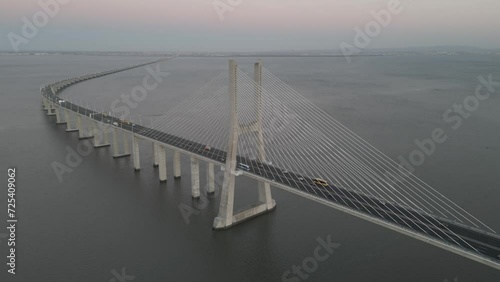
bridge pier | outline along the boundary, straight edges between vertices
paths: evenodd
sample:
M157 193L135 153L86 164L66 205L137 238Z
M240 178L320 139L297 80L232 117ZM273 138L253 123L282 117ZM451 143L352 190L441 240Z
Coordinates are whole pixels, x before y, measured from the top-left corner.
M215 192L215 186L214 167L214 163L210 162L208 162L207 165L207 188L208 186L207 193L210 194L214 194Z
M86 135L86 131L89 132L86 130L84 129L82 117L78 114L76 114L76 122L79 133L79 139L86 139L93 138L93 135Z
M56 118L56 124L65 124L67 123L66 119L65 121L62 121L61 116L61 108L60 106L56 106L55 108Z
M158 145L157 147L158 151L159 171L159 178L160 182L166 182L167 180L167 176L166 157L166 150L164 146L162 145Z
M52 102L49 102L48 105L48 110L47 114L48 116L52 116L56 115L55 112L55 108Z
M131 156L130 155L129 143L128 134L124 131L122 130L121 132L123 140L122 139L123 144L124 154Z
M73 132L78 131L78 128L72 128L72 122L70 117L70 113L68 109L65 109L64 112L65 112L66 128L65 132Z
M94 148L101 148L110 146L108 135L108 134L105 127L104 130L99 130L98 122L94 120L93 125L94 144ZM101 142L102 140L102 144Z
M117 137L118 131L117 133L118 129L117 128L113 128L113 133L112 131L113 137L113 158L118 158L131 156L128 150L128 144L127 140L126 135L123 131L122 133L123 137L124 154L120 154L120 150L118 140L118 135Z
M258 184L258 196L259 202L264 204L265 205L267 210L271 210L275 208L276 204L272 197L269 183L261 181L259 181Z
M47 103L48 105L48 103L46 98L42 96L42 101L43 109L46 110L48 109Z
M179 179L181 176L181 165L180 152L178 151L174 151L173 157L174 175L174 179Z
M199 199L200 197L200 187L199 168L199 160L191 155L190 161L191 159L191 178L192 194L192 198Z
M159 152L158 143L154 142L152 143L153 147L153 165L154 167L158 167L159 163Z
M254 76L256 97L258 102L257 109L257 121L251 125L240 126L238 119L237 94L237 66L234 60L229 60L229 79L230 111L230 128L226 162L224 169L224 177L222 189L218 216L214 219L213 228L217 230L229 228L234 225L267 212L274 210L276 204L271 195L270 186L268 183L259 183L259 198L258 202L236 213L234 211L235 177L243 173L237 170L237 152L239 135L244 131L249 133L253 132L258 134L258 142L257 146L259 153L259 162L265 161L265 155L263 139L262 122L262 105L261 74L262 66L260 61L255 64L255 72Z
M132 152L133 152L134 170L136 171L140 171L140 164L139 145L139 140L140 140L137 136L133 135L133 147Z

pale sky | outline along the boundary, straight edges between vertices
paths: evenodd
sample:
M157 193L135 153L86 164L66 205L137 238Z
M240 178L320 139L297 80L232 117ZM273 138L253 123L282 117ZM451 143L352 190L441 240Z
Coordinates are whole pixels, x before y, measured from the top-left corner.
M373 19L371 11L387 10L388 3L395 0L140 0L57 0L68 4L60 5L59 12L49 19L47 25L40 27L33 37L18 45L21 51L36 50L127 51L169 51L173 50L200 51L244 51L306 49L338 49L341 42L353 44L356 26L362 29ZM392 15L388 25L381 28L381 32L372 38L367 48L381 48L447 45L463 45L487 48L500 48L500 0L400 0L402 12ZM44 11L38 2L52 2L56 0L1 0L0 9L0 50L13 50L8 33L23 36L23 16L33 23L33 16ZM213 3L221 3L231 8L219 18Z

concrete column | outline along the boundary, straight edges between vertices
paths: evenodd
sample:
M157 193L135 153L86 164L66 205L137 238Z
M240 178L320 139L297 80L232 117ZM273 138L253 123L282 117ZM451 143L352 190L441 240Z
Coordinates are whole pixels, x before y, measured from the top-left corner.
M153 165L154 167L158 167L159 163L159 151L158 144L155 142L152 143L153 147Z
M98 123L99 122L95 121L91 124L93 124L94 147L95 148L100 148L110 146L109 141L107 137L107 132L104 132L99 129ZM105 131L107 129L105 128L101 128Z
M140 164L139 145L139 141L140 139L136 136L134 134L133 139L133 153L134 167L135 171L139 171L140 169Z
M192 193L192 197L195 198L199 198L200 196L200 189L199 170L199 161L195 157L191 156L191 175Z
M56 120L56 124L66 124L66 121L63 122L61 118L61 115L60 110L61 112L60 106L56 106L55 108Z
M104 143L108 145L108 147L110 143L109 140L109 126L105 125L103 127L104 132L103 133Z
M173 161L174 171L174 178L178 179L179 178L181 177L181 169L180 152L178 151L174 151Z
M159 171L159 178L160 182L165 182L167 181L167 177L166 158L166 151L164 146L160 145L158 145L158 151Z
M101 146L101 138L102 138L101 134L99 134L97 123L96 121L95 121L91 123L92 125L92 129L94 137L94 148Z
M71 128L71 124L69 112L66 108L64 111L65 119L67 127L66 130L67 128L67 130Z
M113 127L113 157L115 158L119 158L126 157L130 156L128 145L128 140L125 132L123 130L121 133L123 137L123 142L124 152L120 154L120 150L118 140L118 132L119 128Z
M94 136L92 135L86 135L86 133L88 134L87 130L84 127L82 118L79 114L75 114L76 116L77 130L78 128L79 134L79 139L84 139L91 138Z
M208 188L207 193L210 194L214 194L215 192L215 186L214 167L214 163L210 162L208 162L207 165L207 186Z
M70 111L66 109L64 110L65 114L65 118L67 127L66 128L66 132L73 132L78 131L78 128L73 128L72 121L70 115Z
M258 195L259 203L265 204L268 210L274 209L276 204L274 200L273 201L272 196L270 188L270 184L265 182L259 181L258 186Z
M117 129L115 128L113 128L112 136L113 138L113 157L118 157L119 155L118 139L117 136Z
M77 128L79 131L79 138L83 138L84 136L82 122L81 116L79 114L75 114L76 116L76 122Z
M94 136L93 128L92 123L93 123L93 119L89 118L90 117L85 117L84 122L87 127L87 129L83 131L88 135L84 138L93 138Z
M129 145L128 134L124 131L122 129L121 133L123 138L123 145L124 153L125 155L130 154Z
M51 107L52 111L51 110L51 115L56 115L56 104L53 103Z
M50 116L56 115L55 114L54 110L53 112L54 106L50 101L48 105L48 110L47 115Z

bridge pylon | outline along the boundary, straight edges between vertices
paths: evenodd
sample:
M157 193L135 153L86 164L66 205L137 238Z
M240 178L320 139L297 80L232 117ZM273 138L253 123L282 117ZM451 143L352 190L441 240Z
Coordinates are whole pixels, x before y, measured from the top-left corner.
M262 123L262 96L261 77L262 65L261 61L257 62L254 69L255 91L257 102L257 117L255 123L248 125L240 125L238 118L238 105L237 101L238 91L238 71L236 62L232 58L229 62L229 85L230 107L230 120L229 141L227 147L227 154L218 216L214 220L213 229L226 229L240 222L270 211L274 209L276 204L272 197L269 183L259 182L258 186L259 196L258 202L235 214L234 210L235 178L241 174L237 169L237 161L238 141L239 135L246 133L255 133L259 136L257 145L259 162L265 162L264 137Z

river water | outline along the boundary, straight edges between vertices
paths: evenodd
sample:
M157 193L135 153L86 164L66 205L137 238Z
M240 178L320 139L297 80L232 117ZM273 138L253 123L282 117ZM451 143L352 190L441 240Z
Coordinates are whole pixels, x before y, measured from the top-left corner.
M305 277L304 281L403 282L483 281L490 282L500 281L500 272L453 254L281 190L272 190L278 207L275 211L225 231L215 232L210 228L218 210L218 198L207 198L200 203L191 201L188 158L182 160L183 178L174 181L171 176L166 184L160 184L151 160L151 144L141 144L141 172L134 172L131 158L111 159L111 148L94 150L59 181L52 167L53 162L66 163L67 148L77 149L79 142L76 133L66 133L63 125L55 125L53 117L47 117L41 109L39 88L42 84L80 75L153 60L147 57L57 55L35 56L4 56L0 57L0 158L4 171L12 166L17 168L17 247L16 276L8 274L6 266L7 240L0 236L0 281L76 281L120 281L115 275L124 271L130 281L146 282L179 281L281 281L284 272L312 257L321 240L329 240L341 245ZM403 56L358 57L349 64L342 58L263 58L265 67L321 108L392 158L405 157L415 148L414 139L430 138L433 128L444 128L449 137L414 173L494 229L500 231L499 209L500 189L500 89L484 102L454 131L442 117L444 112L474 93L480 76L500 80L500 56L444 56L416 55ZM176 58L160 64L161 69L170 75L132 110L132 115L141 115L146 118L163 114L227 68L227 58ZM148 71L141 68L78 84L63 91L65 96L108 109L112 102L141 83ZM237 208L256 199L255 181L239 177L236 192ZM6 227L7 188L0 195L0 223ZM250 72L255 58L237 58L241 68ZM186 221L179 209L179 205L192 207L195 212ZM169 153L167 164L171 173L171 157ZM1 181L7 185L7 176L4 172ZM7 233L3 226L0 235Z

